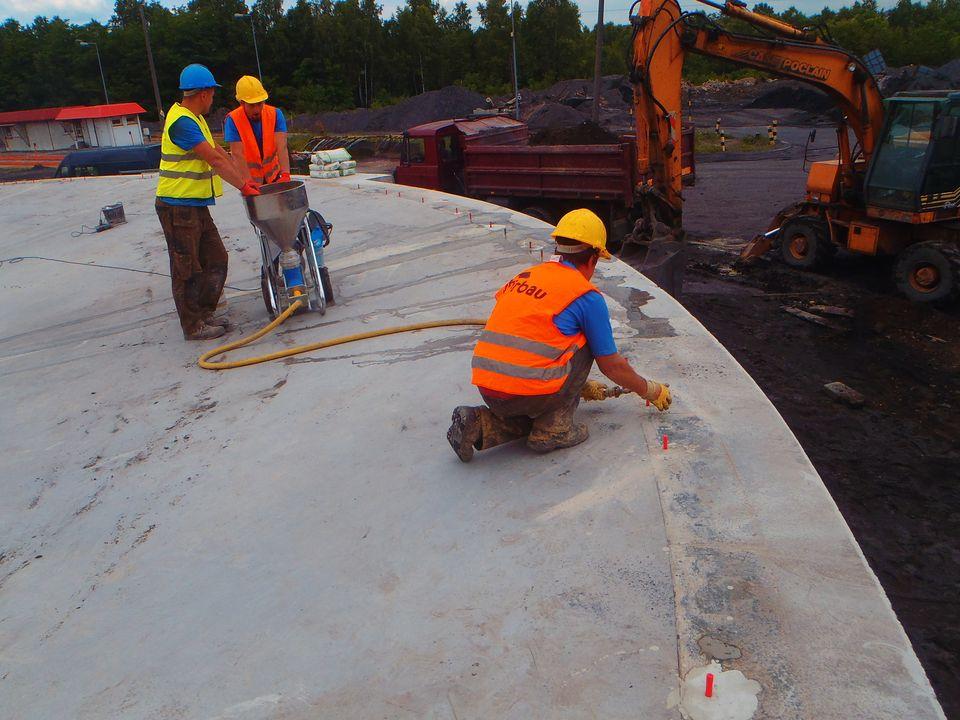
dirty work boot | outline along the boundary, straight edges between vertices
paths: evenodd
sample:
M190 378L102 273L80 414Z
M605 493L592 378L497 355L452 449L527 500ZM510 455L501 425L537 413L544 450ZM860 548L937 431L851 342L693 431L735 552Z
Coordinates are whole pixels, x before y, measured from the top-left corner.
M479 447L481 436L481 425L479 412L477 408L468 406L459 406L452 412L451 425L447 433L447 440L461 461L466 463L472 459L475 448Z
M527 446L537 452L544 453L563 448L573 447L587 440L589 436L587 425L580 423L575 423L568 430L557 432L534 427L527 439Z
M223 328L227 332L234 330L234 325L228 318L225 313L217 313L204 320L204 324L208 326L218 326Z
M226 332L225 328L219 325L211 325L203 323L197 330L192 333L184 333L184 339L189 341L214 339L222 336Z

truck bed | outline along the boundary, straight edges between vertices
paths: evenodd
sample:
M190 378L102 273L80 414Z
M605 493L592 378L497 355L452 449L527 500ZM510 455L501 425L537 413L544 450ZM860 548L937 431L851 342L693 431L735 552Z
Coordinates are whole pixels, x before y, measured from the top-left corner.
M464 181L469 194L476 197L507 197L516 196L558 199L616 200L629 204L632 194L632 173L634 148L630 142L614 145L569 145L563 146L467 145L464 151Z

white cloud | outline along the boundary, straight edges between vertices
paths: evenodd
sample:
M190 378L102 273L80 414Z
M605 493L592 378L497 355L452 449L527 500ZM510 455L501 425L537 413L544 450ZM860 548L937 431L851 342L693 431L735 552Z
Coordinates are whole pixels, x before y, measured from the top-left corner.
M58 15L73 22L84 23L91 19L106 20L112 15L113 5L112 0L0 0L0 18L12 17L18 20L29 22L36 16L44 16L51 17Z

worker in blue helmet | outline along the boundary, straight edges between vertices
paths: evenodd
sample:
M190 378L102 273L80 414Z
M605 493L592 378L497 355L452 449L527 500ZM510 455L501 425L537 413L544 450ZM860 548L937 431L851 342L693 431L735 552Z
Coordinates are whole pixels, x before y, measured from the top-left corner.
M191 64L184 68L180 76L181 102L174 103L166 115L161 144L160 176L156 196L156 210L166 239L170 261L173 295L185 340L203 340L218 337L225 333L229 325L224 317L215 315L227 274L228 255L208 209L222 193L222 179L236 187L245 195L259 195L258 185L245 178L230 156L215 143L204 116L212 107L215 89L220 86L209 69L201 64Z

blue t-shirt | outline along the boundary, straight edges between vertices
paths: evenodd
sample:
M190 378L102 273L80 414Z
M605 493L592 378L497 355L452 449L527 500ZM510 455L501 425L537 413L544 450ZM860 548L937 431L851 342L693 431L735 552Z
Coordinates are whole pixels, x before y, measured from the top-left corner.
M206 140L198 123L190 117L180 117L171 125L169 133L172 142L185 151L191 151L198 145ZM209 206L215 204L215 197L205 198L180 198L160 197L159 199L168 204L186 206Z
M597 357L615 354L618 350L613 337L608 308L602 295L595 291L590 291L575 300L554 318L554 324L563 335L571 336L581 332L585 334L592 356ZM571 263L562 261L563 265L575 269Z
M234 121L230 115L227 115L224 122L224 139L228 142L241 142L241 137ZM276 116L274 132L287 132L287 127L284 115L280 109L276 108ZM262 121L250 121L252 130L262 154Z

